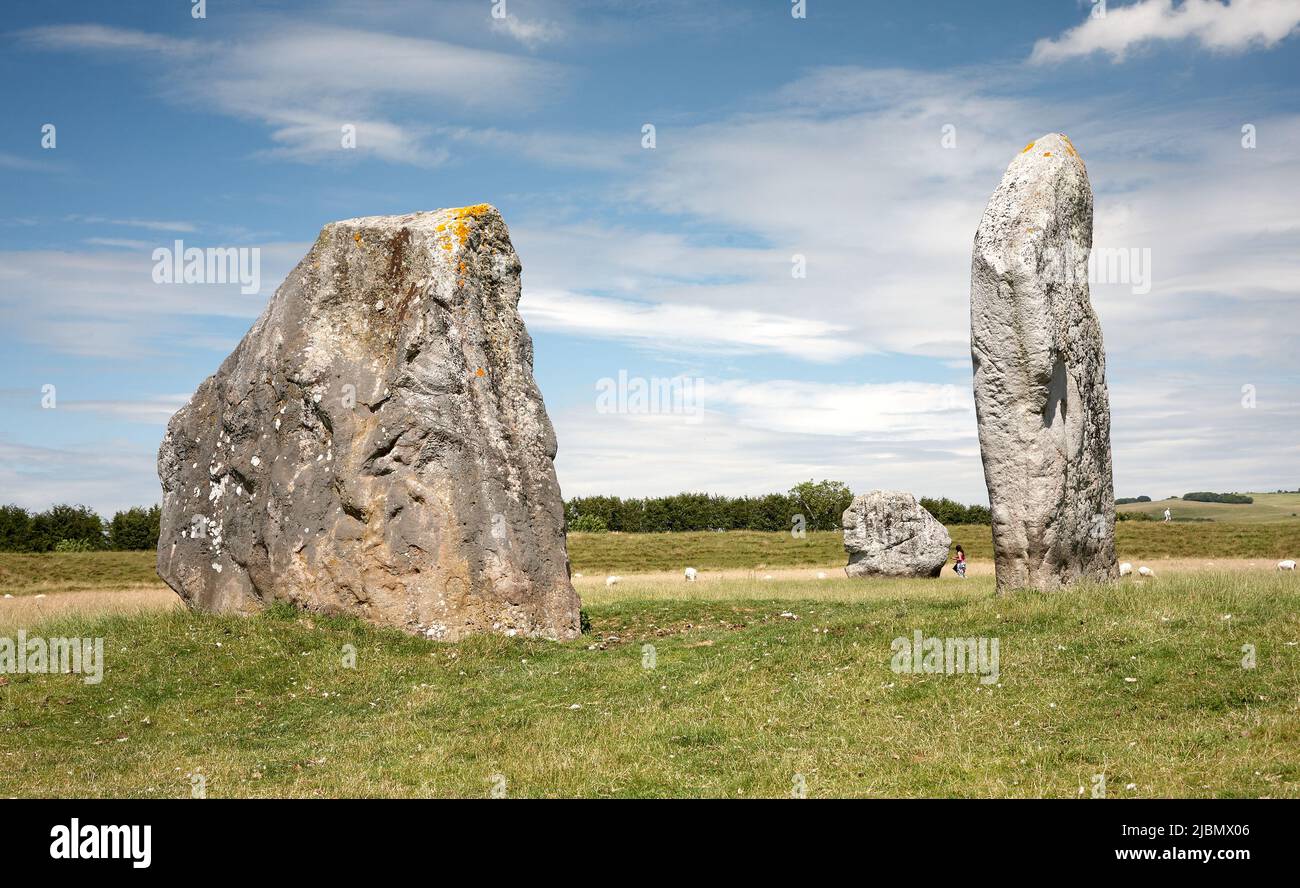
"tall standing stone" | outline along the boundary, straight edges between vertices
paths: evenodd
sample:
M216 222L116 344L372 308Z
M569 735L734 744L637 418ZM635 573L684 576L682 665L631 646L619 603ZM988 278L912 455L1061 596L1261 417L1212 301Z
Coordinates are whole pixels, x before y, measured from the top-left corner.
M553 465L557 442L532 374L532 342L517 311L521 267L502 217L489 205L434 212L353 219L329 224L231 355L171 420L157 462L164 491L158 573L190 606L211 611L252 612L275 600L326 613L348 613L435 639L456 640L475 632L569 639L579 633L579 600L570 582L562 501Z
M1085 165L1066 135L1049 134L1029 144L1012 162L987 207L975 237L971 289L971 344L980 446L991 505L998 591L1024 587L1051 589L1082 579L1109 580L1117 574L1114 538L1115 517L1110 444L1110 419L1102 333L1090 303L1087 270L1092 241L1093 201Z

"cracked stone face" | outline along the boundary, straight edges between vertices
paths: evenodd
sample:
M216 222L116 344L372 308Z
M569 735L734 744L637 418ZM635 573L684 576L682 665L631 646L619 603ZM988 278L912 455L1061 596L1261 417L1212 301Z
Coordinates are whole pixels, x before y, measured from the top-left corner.
M579 601L570 581L561 496L553 465L557 442L532 373L532 343L518 313L521 265L497 210L481 206L397 216L359 218L329 224L231 355L170 421L157 463L164 492L157 572L192 608L248 613L280 600L313 611L348 614L436 639L457 640L476 631L564 639L579 633Z
M938 577L947 561L951 539L946 529L910 493L899 491L875 491L856 496L842 518L844 546L849 556L846 574L851 577Z
M971 290L971 344L980 446L992 512L997 589L1029 588L1051 589L1083 579L1110 580L1117 576L1114 536L1115 515L1110 445L1110 418L1101 328L1090 304L1087 265L1092 242L1093 200L1085 165L1067 136L1051 133L1031 143L1013 160L987 207L974 240Z

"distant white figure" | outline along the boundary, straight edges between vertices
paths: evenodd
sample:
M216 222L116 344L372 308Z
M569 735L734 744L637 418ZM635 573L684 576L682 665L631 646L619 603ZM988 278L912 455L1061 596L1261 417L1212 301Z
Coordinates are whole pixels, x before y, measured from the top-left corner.
M1296 568L1296 560L1283 560L1278 563L1277 568L1280 572L1281 570L1294 571Z
M1170 522L1172 518L1172 514L1170 509L1166 508L1164 511L1164 516L1163 518L1164 522Z
M773 579L772 575L768 574L769 575L764 575L762 579L766 581L769 581Z
M694 582L697 577L697 572L695 568L691 567L686 567L684 572L685 580L688 582Z
M580 572L574 574L574 579L579 579L583 578L584 574Z
M1119 565L1119 575L1122 577L1131 575L1133 571L1133 568L1132 564L1128 562L1124 562Z
M611 575L606 578L605 584L607 588L612 587L618 583L623 577Z
M817 579L822 580L827 579L827 573L820 571L817 574Z
M1154 574L1153 570L1146 566L1140 566L1138 569L1138 574L1144 577L1154 578Z

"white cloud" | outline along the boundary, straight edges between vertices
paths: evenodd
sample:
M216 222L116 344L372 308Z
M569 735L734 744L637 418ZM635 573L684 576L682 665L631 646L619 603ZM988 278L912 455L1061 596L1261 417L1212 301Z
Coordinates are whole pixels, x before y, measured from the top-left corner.
M108 218L100 216L74 214L67 217L67 221L85 224L97 224L139 228L152 231L171 232L193 232L197 230L194 224L186 221L141 219L135 218Z
M0 153L0 169L7 169L23 171L47 171L54 168L51 165L44 162L6 153Z
M1242 52L1255 47L1271 48L1294 32L1300 24L1300 4L1292 0L1187 0L1176 6L1172 0L1142 0L1127 6L1110 5L1103 16L1093 16L1055 39L1043 39L1036 42L1030 59L1031 63L1050 63L1103 51L1117 61L1123 60L1130 49L1150 42L1193 39L1206 49L1218 52Z
M116 511L140 505L148 506L161 501L161 490L155 470L156 451L115 441L98 441L86 447L62 448L26 445L0 441L0 490L4 490L4 502L35 510L42 510L55 503L87 504L102 516L110 516Z
M202 42L97 24L72 24L35 27L18 33L30 45L47 49L145 53L177 58L195 55L202 51Z
M136 400L60 400L57 409L78 412L91 413L112 418L118 418L137 423L165 426L175 412L187 404L191 396L190 392L185 394L166 394L146 397Z
M862 353L866 348L844 336L844 327L813 320L740 309L725 311L711 307L660 303L640 303L530 288L521 302L521 310L530 328L600 338L619 339L660 349L708 351L722 353L774 352L816 362L832 362Z
M941 386L926 395L924 384L900 383L893 393L857 391L852 407L838 400L842 391L796 382L777 383L824 406L801 406L799 415L810 423L803 429L783 420L777 408L792 402L780 393L768 403L776 412L717 399L723 389L744 402L757 394L750 383L724 382L705 394L703 412L698 415L596 413L594 407L563 410L554 417L559 443L557 473L565 496L608 494L640 496L699 491L736 495L781 491L807 478L845 480L856 490L903 487L921 495L960 497L972 503L986 498L971 414L941 409L945 396ZM920 396L917 416L900 419L878 405L909 390ZM872 409L865 415L853 413L865 400ZM933 428L934 438L921 434L921 426ZM935 408L924 418L927 397Z
M421 119L459 113L527 108L555 89L562 77L562 68L552 63L427 38L298 22L292 27L265 28L243 34L240 39L199 41L100 25L60 25L18 32L21 38L36 48L122 54L163 64L166 74L161 88L180 105L198 105L269 125L274 146L268 153L300 160L344 162L366 153L393 162L429 166L443 162L446 152L427 142L432 127L396 119L415 102ZM342 148L342 126L349 124L357 128L356 149Z
M564 35L564 29L556 23L543 20L524 21L512 14L508 14L502 18L492 18L492 27L499 32L504 33L531 49L539 45L561 39Z
M243 295L238 284L155 284L152 279L152 248L173 246L171 241L123 243L106 250L66 251L43 250L0 251L0 310L11 336L69 354L114 357L145 355L160 350L181 353L197 347L229 350L235 343L212 335L211 318L254 318L259 314L280 282L311 245L303 243L273 243L260 245L262 288L259 294Z

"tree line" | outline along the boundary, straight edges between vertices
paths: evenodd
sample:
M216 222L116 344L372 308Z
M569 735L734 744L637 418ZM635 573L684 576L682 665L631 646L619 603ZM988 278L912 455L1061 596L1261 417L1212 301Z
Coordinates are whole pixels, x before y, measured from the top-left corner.
M810 481L793 486L788 493L733 497L702 493L684 493L662 497L624 498L613 496L576 497L565 502L565 515L569 530L580 532L623 532L627 533L735 530L772 531L832 531L840 529L842 514L852 502L853 494L845 483L834 481ZM947 498L935 499L921 498L920 503L943 524L990 524L990 509L979 505L967 506Z
M701 493L643 498L597 496L572 498L565 503L565 518L570 531L635 533L728 530L781 531L832 531L840 529L842 514L852 502L853 492L841 481L809 481L794 485L787 493L733 497ZM17 505L0 506L0 551L29 552L121 550L147 550L157 548L161 507L135 507L118 512L108 521L86 506L61 504L40 512L31 512ZM920 503L942 524L990 524L989 508L978 505L967 506L947 498L921 498Z
M161 512L159 506L133 508L116 512L111 520L103 520L93 509L78 505L58 504L42 512L31 512L16 505L0 506L0 551L33 552L123 550L144 550L157 548Z

